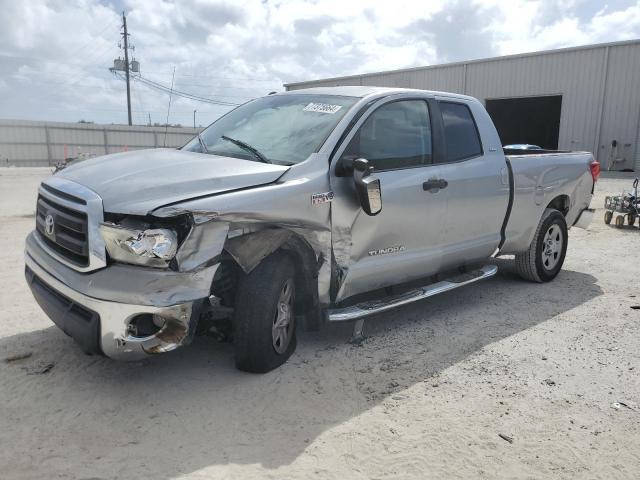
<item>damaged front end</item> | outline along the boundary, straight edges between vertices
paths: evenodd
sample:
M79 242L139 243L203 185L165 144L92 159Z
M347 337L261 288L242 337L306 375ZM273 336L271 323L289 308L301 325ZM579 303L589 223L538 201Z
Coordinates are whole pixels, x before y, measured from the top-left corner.
M190 304L184 304L164 309L158 313L153 313L140 314L130 319L127 325L127 335L123 338L115 339L117 346L124 351L130 351L138 348L148 354L153 354L169 352L190 341L195 333L201 309L202 301L197 301Z
M326 172L310 169L303 177L300 173L289 180L283 178L278 183L197 199L159 208L152 212L155 217L165 219L188 215L193 219L193 227L176 254L176 264L179 269L196 269L213 262L219 265L211 287L214 302L206 302L204 311L214 318L229 317L236 303L235 292L238 281L250 273L267 257L279 250L291 257L296 270L296 313L310 329L316 329L321 318L320 309L330 303L331 254L330 203L315 205L311 202L310 192L326 189Z
M216 336L227 339L232 335L231 319L236 302L235 289L240 278L248 274L268 256L278 250L286 252L294 259L297 270L298 311L302 314L319 309L318 290L318 273L325 263L322 252L317 254L307 238L311 238L315 245L329 241L328 234L292 225L284 225L215 212L172 210L170 216L122 217L107 215L101 229L110 257L118 262L108 267L110 282L130 283L120 275L119 268L124 276L133 270L147 272L150 280L131 289L127 299L151 304L144 308L132 303L123 316L121 304L117 315L102 314L102 342L104 354L121 359L135 359L142 355L168 352L191 342L197 332L211 332Z
M27 280L38 302L56 325L75 339L87 353L103 353L115 359L134 360L155 353L167 352L190 342L195 333L205 300L210 296L211 285L218 266L217 259L226 238L227 226L219 225L204 232L196 226L188 215L162 220L151 216L140 217L105 213L103 222L96 226L108 252L107 267L83 272L56 260L50 253L50 246L38 231L31 232L26 241L25 259ZM207 236L207 246L214 248L215 252L203 246L202 234ZM218 240L216 245L214 230L218 230Z
M142 311L124 319L124 331L120 320L114 323L103 321L102 334L107 356L122 358L126 356L133 357L138 353L153 354L168 352L189 343L193 338L204 310L210 306L210 294L212 282L219 265L219 258L227 237L228 225L222 222L203 222L202 218L187 214L166 218L148 216L142 217L106 214L100 229L109 257L116 262L112 267L120 265L142 266L147 268L134 270L149 272L149 282L135 287L141 301L150 305ZM112 281L118 281L114 271L110 267Z
M27 280L37 301L55 324L76 340L86 353L102 353L111 358L123 360L137 360L149 354L170 351L190 341L193 337L202 306L202 297L207 295L208 287L203 291L200 286L209 284L215 273L215 267L199 272L195 277L145 271L139 268L122 265L115 265L91 274L74 274L57 265L48 264L32 235L27 240L27 250L25 258ZM140 288L146 286L154 286L147 297L133 289L136 285ZM57 277L64 275L64 282Z
M111 213L97 196L95 208L86 215L91 247L101 254L101 261L82 269L60 259L51 248L52 238L44 238L43 232L35 231L27 237L25 256L27 279L43 309L61 329L78 341L86 352L105 354L114 359L133 360L153 354L171 351L190 342L196 333L211 331L211 322L227 323L231 336L236 286L267 257L279 250L291 257L296 270L296 314L320 321L319 309L330 302L331 251L330 203L313 203L311 192L327 191L326 157L319 157L292 168L276 182L208 194L141 211L148 203L138 204L131 202L124 213ZM65 198L66 192L75 191L77 184L65 179L57 179L54 183L59 192L50 195L69 212L82 209ZM39 282L44 286L39 298L34 285ZM76 317L67 313L75 310L84 312ZM119 206L115 195L110 201L112 205Z

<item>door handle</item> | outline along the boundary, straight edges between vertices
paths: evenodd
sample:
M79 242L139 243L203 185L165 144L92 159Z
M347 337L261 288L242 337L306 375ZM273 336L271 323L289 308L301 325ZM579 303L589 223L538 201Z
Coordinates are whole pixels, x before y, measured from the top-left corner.
M427 181L423 183L423 191L429 191L432 193L436 192L447 187L448 183L445 179L441 179L432 178Z

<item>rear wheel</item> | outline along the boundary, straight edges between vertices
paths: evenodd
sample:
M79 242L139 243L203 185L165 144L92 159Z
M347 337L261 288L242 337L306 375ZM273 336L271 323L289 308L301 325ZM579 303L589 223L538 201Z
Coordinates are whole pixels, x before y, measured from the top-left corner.
M240 280L236 294L236 306L234 316L234 343L236 367L245 371L257 373L267 372L281 365L291 356L296 346L294 305L295 301L295 270L290 257L282 253L274 253L268 257L250 273Z
M568 241L568 233L565 218L559 211L552 209L546 209L541 219L529 249L525 252L516 255L515 260L517 273L524 279L536 282L547 282L553 280L561 269L565 258Z
M606 224L610 224L613 216L613 212L609 211L605 211L604 220L604 221Z
M629 226L633 226L635 222L636 216L633 214L629 214L627 219L628 223Z
M617 216L615 220L615 224L617 228L622 228L624 225L624 216L620 215L618 216Z

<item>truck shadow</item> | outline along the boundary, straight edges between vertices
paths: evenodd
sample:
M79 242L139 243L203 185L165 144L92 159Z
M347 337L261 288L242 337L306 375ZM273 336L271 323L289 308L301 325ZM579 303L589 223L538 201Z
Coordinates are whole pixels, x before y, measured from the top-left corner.
M501 270L495 278L369 319L365 327L368 338L359 348L348 344L350 325L331 325L318 334L304 334L299 337L298 350L286 365L265 375L245 374L234 369L231 344L218 344L210 338L199 338L188 348L133 364L115 362L104 358L83 356L71 340L54 327L0 339L0 351L12 355L17 349L34 351L31 358L0 365L3 379L0 397L5 413L0 423L6 433L0 435L4 444L13 443L12 451L32 452L28 455L11 457L5 474L34 478L62 476L101 478L148 478L169 479L217 465L258 464L270 469L290 464L324 432L363 413L391 396L402 395L402 391L423 381L425 389L433 388L439 373L489 345L575 308L603 294L592 275L564 270L554 283L538 285L517 280L509 261L497 260ZM54 365L47 373L42 373L50 363Z

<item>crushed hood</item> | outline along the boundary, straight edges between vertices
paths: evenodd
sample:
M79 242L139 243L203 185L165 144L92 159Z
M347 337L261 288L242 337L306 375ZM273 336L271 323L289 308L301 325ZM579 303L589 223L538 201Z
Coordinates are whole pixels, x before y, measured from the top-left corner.
M172 149L155 149L128 152L109 155L86 160L69 166L60 171L55 175L88 187L102 197L105 212L144 215L161 206L201 196L271 183L278 179L289 167L236 158L226 157Z

